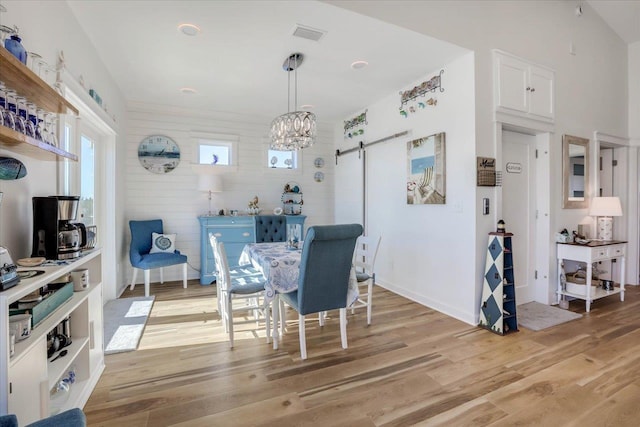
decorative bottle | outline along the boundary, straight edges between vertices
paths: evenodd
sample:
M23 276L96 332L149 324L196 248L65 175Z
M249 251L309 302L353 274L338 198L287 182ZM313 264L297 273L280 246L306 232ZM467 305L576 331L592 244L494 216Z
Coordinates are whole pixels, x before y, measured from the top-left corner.
M27 53L25 49L21 43L21 39L16 32L16 34L12 34L9 38L5 40L5 48L14 56L24 64L26 65L27 59Z

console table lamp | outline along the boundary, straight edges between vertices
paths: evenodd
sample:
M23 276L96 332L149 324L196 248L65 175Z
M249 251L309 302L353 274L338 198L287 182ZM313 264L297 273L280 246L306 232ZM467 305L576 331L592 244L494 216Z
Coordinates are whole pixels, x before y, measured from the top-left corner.
M618 197L595 197L591 199L589 215L598 217L597 224L597 230L598 240L608 241L613 239L612 229L614 216L622 216L622 210L620 201Z
M209 209L208 214L209 216L213 215L212 210L212 193L218 193L223 191L223 185L221 176L217 175L209 174L203 174L199 176L198 187L199 191L209 192L208 193Z

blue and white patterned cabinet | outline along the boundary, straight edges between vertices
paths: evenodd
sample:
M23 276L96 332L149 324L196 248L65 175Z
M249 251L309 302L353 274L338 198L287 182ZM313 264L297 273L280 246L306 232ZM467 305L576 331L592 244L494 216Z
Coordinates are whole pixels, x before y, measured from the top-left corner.
M513 233L489 233L485 273L479 326L501 335L517 331L516 301L513 264L512 244L511 240Z
M238 265L238 262L243 249L246 244L255 242L255 216L198 216L201 232L201 262L200 281L201 285L208 285L212 283L216 280L215 271L215 264L209 238L210 234L214 234L218 240L224 242L229 264L231 268ZM286 217L287 224L300 224L304 234L304 223L306 216L302 215L287 216Z

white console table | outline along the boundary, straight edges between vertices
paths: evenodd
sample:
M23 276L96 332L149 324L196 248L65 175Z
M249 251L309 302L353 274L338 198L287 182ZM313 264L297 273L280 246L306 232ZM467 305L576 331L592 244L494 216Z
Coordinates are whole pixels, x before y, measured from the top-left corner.
M586 304L586 312L590 311L591 302L597 299L620 293L620 300L624 302L625 257L627 242L623 241L593 241L587 244L567 243L557 243L558 275L557 293L559 302L563 295L585 300ZM608 291L599 286L592 290L592 263L599 261L612 260L619 259L620 277L620 284L615 284L613 290ZM560 278L564 259L586 263L586 275L585 292L581 293L566 289L563 290Z

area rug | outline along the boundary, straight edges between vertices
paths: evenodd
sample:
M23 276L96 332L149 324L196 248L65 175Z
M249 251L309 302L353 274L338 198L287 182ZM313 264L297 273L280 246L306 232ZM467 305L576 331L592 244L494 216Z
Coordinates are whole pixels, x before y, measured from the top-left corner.
M554 326L577 319L581 318L582 314L576 313L536 302L532 302L517 306L517 318L519 326L536 331L542 330Z
M106 303L104 307L104 324L105 354L109 354L132 351L136 350L148 319L155 297L137 297L116 299Z

